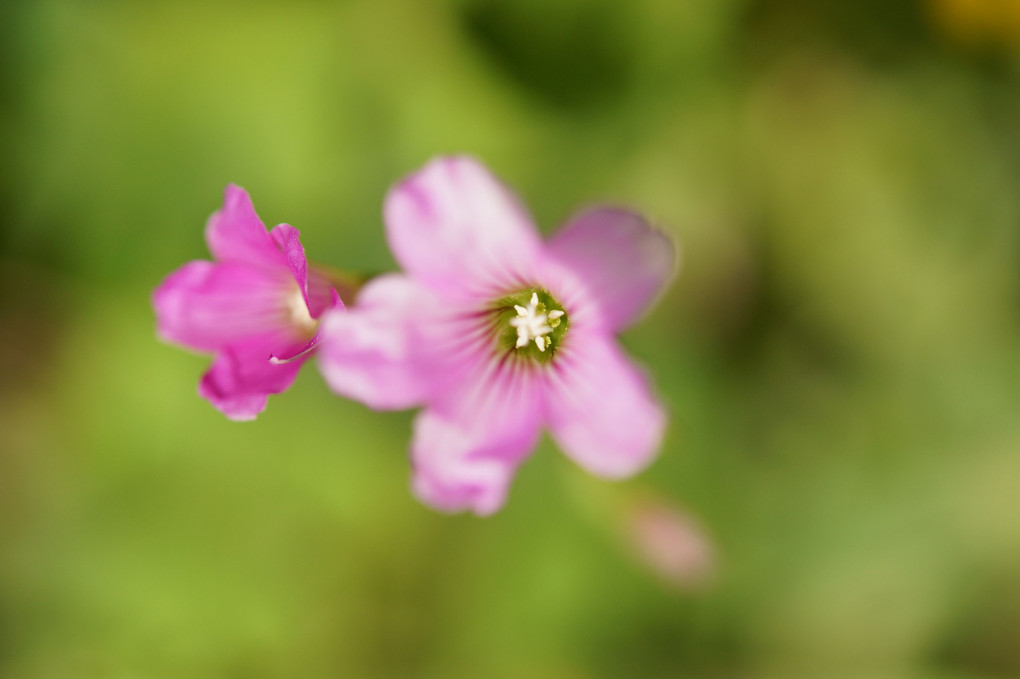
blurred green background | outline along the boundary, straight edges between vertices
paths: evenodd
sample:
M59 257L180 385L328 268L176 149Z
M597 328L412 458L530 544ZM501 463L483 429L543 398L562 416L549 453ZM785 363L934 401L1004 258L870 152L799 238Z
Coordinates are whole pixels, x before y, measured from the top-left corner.
M1020 670L1020 3L1015 0L632 0L254 2L9 0L0 11L0 676L5 679L215 677L599 678L604 677L1018 677ZM207 258L201 229L230 181L248 188L264 221L297 225L311 259L356 271L393 268L381 228L381 205L387 186L437 153L475 153L518 190L547 231L586 201L618 200L650 214L683 242L683 273L659 306L623 340L654 375L673 422L660 460L636 481L616 485L586 478L546 441L520 473L506 508L492 519L439 515L416 503L407 490L410 414L379 414L331 396L312 367L253 424L230 424L194 392L208 360L157 342L148 296L164 275L190 259ZM636 549L633 520L649 496L687 518L661 540L689 542L687 572L661 573Z

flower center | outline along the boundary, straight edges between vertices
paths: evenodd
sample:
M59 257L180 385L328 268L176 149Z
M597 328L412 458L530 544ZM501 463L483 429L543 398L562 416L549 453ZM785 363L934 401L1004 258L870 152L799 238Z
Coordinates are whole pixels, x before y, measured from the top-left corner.
M544 352L548 342L551 346L551 340L546 337L553 332L553 324L559 325L559 320L565 313L561 310L548 310L546 306L539 301L537 292L533 292L527 307L519 305L513 305L518 317L510 319L509 324L516 329L517 337L515 348L524 348L532 339L540 352Z
M301 332L310 336L314 334L317 328L318 322L310 316L304 297L300 289L299 290L296 286L287 298L286 306L289 313L289 323Z
M494 309L497 313L496 324L500 348L521 357L530 357L544 363L551 359L565 336L569 324L566 312L547 290L529 288L495 301Z

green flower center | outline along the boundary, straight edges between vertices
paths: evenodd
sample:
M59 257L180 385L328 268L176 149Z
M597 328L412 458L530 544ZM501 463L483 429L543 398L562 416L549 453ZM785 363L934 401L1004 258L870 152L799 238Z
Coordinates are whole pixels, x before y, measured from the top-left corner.
M496 300L493 304L495 315L494 326L498 334L498 349L523 358L532 358L542 363L550 361L560 346L569 326L569 320L563 308L547 290L536 288L529 288Z

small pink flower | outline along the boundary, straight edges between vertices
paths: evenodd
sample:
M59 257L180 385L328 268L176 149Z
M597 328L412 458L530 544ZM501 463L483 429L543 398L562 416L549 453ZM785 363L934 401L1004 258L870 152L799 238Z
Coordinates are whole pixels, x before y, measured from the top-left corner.
M407 274L378 277L363 289L353 310L324 319L321 369L334 391L381 410L426 406L415 422L411 453L416 495L429 505L448 511L468 510L488 515L501 507L516 468L533 449L543 428L548 427L561 448L582 467L599 476L617 478L635 474L649 463L659 448L666 418L643 375L624 355L613 336L638 318L674 274L677 255L671 240L634 213L614 208L595 208L577 216L547 242L543 242L525 209L483 166L469 158L438 158L391 190L384 208L390 247Z
M206 241L216 261L191 261L168 276L152 295L160 338L198 351L215 353L215 361L199 382L199 393L232 420L251 420L265 408L268 395L285 391L318 342L318 320L326 310L344 307L327 278L308 267L297 229L284 223L267 232L244 189L231 185L226 188L223 208L211 216L206 229Z
M637 559L654 573L667 585L676 589L695 589L708 585L715 574L716 566L716 556L714 547L697 521L685 511L663 499L654 497L645 497L633 502L622 514L623 536Z

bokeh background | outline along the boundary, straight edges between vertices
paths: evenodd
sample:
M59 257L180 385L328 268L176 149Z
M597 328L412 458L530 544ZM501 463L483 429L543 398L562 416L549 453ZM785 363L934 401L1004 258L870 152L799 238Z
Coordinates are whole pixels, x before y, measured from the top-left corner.
M0 672L3 679L215 677L599 678L604 677L926 677L967 679L1020 677L1020 3L1015 0L493 0L378 0L266 2L7 0L0 10ZM616 485L584 477L546 441L521 471L505 510L489 519L436 514L415 502L407 490L410 414L380 414L332 397L311 368L253 424L229 423L194 392L208 359L157 342L148 296L164 275L187 260L207 257L201 229L230 181L248 188L264 221L298 226L310 258L349 270L382 271L394 267L381 231L381 202L388 186L438 153L475 153L519 191L547 231L588 201L617 201L646 211L683 243L683 272L661 304L623 340L654 375L673 422L659 462L636 481Z

